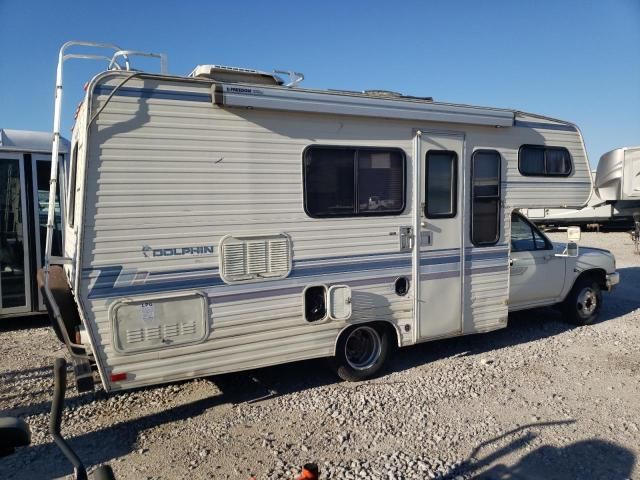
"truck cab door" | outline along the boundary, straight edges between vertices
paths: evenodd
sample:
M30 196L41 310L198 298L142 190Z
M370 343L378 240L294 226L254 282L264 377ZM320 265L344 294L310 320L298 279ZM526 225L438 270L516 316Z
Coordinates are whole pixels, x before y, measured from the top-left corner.
M564 257L556 257L554 247L551 241L539 231L537 227L530 222L522 215L514 212L511 217L511 230L510 283L509 302L510 308L541 305L559 300L564 286L566 261Z

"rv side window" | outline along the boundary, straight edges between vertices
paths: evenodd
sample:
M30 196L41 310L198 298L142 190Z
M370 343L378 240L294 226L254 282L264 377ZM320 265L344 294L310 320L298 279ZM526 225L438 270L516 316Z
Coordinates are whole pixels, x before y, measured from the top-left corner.
M569 176L572 170L572 162L570 154L566 148L560 147L550 147L530 145L525 145L520 148L519 155L519 169L521 174L527 176Z
M73 227L75 218L75 202L76 180L77 159L78 151L78 144L76 143L73 149L69 170L68 172L69 178L67 183L68 187L67 216L67 219L69 227Z
M456 202L457 192L457 153L450 151L429 150L426 155L426 181L425 208L424 213L427 218L446 218L455 217L457 208Z
M399 214L404 210L405 200L405 157L403 151L395 149L330 147L314 146L306 149L304 156L304 209L312 217L317 218Z
M476 245L493 245L499 240L500 214L500 195L501 155L495 150L479 150L474 152L472 159L472 223L471 240Z

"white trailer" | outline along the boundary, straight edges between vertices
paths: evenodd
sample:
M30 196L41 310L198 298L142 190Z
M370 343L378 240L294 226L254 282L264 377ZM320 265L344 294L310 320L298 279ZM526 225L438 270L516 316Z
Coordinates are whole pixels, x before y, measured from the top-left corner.
M19 316L46 311L42 297L39 293L35 281L36 273L44 264L44 253L48 205L51 151L51 133L6 129L0 128L0 318ZM53 237L52 252L58 256L62 253L62 231L60 227L61 211L60 196L56 194L55 213L56 232ZM69 141L62 139L60 151L60 167L64 168L69 149Z
M596 172L592 172L594 179L594 193L586 207L579 209L556 209L552 208L524 209L523 213L538 224L550 226L557 226L578 225L584 227L590 225L631 228L634 223L634 216L640 215L640 147L622 147L606 153L600 158Z
M530 229L532 250L520 249L518 279L547 284L544 294L525 297L526 285L519 281L519 299L510 305L511 218L518 207L583 206L593 188L581 132L572 123L518 111L446 103L389 93L300 89L298 73L287 86L276 74L206 64L185 77L112 68L91 78L73 132L71 166L62 182L69 192L63 258L49 258L64 268L63 284L51 282L55 267L42 279L54 319L66 328L65 339L75 360L94 361L105 389L110 391L319 357L334 357L341 377L355 380L377 373L392 343L400 347L434 339L490 331L507 326L508 310L563 301L588 268L603 288L615 283L612 256L603 268L580 266ZM541 264L553 264L553 274L568 281L546 282ZM527 246L526 221L518 220L521 246ZM63 298L71 298L72 312L55 308Z

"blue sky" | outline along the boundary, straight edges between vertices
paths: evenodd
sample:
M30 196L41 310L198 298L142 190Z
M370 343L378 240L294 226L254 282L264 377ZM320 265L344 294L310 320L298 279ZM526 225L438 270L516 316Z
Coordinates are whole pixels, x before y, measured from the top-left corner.
M305 73L305 86L342 89L387 89L446 101L514 108L570 120L581 127L591 162L595 165L601 154L615 147L640 144L640 0L469 1L376 2L327 0L320 2L238 1L164 2L122 1L96 2L0 0L0 128L51 130L56 59L59 46L69 39L114 42L124 48L168 53L170 73L187 74L196 64L215 63L264 69L285 68ZM74 108L82 96L81 85L100 69L101 65L77 61L69 64L65 93L64 134L69 135Z

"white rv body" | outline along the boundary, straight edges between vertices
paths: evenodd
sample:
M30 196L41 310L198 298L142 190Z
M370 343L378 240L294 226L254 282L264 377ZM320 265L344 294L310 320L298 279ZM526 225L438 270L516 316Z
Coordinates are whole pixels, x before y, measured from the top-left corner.
M42 267L44 256L44 239L48 206L49 179L51 154L51 133L45 132L5 129L0 129L0 318L46 312L42 296L36 288L35 276L38 269ZM62 244L60 222L61 208L58 195L55 207L56 229L53 245L53 254L60 255ZM69 149L69 141L62 139L60 153L61 158L60 167L64 168Z
M581 132L570 123L515 111L448 104L408 97L311 90L268 84L231 83L200 77L180 77L109 70L91 80L73 132L71 170L64 180L70 192L63 255L70 259L64 267L83 322L83 336L97 365L105 390L115 390L334 355L341 332L354 323L381 322L392 328L399 347L444 337L491 331L506 326L508 316L510 216L519 207L584 206L593 188ZM383 195L373 195L353 209L372 209L372 215L315 218L307 212L304 171L321 148L354 152L356 166L364 154L371 163L361 177L377 178L374 169L388 164L391 153L402 160L402 183L385 184ZM488 205L498 205L497 236L489 245L472 244L472 158L484 151L499 158L499 176L483 180L498 185ZM524 176L519 169L519 150L526 145L566 148L572 165L565 176ZM427 218L425 210L436 203L425 190L428 154L436 166L451 158L452 174L433 171L451 180L451 216ZM314 286L325 290L327 314L315 321L307 321L305 294ZM408 279L408 293L396 293L399 277ZM318 180L320 191L336 180L333 176ZM383 215L376 209L397 208L393 214ZM400 193L402 205L389 198Z

